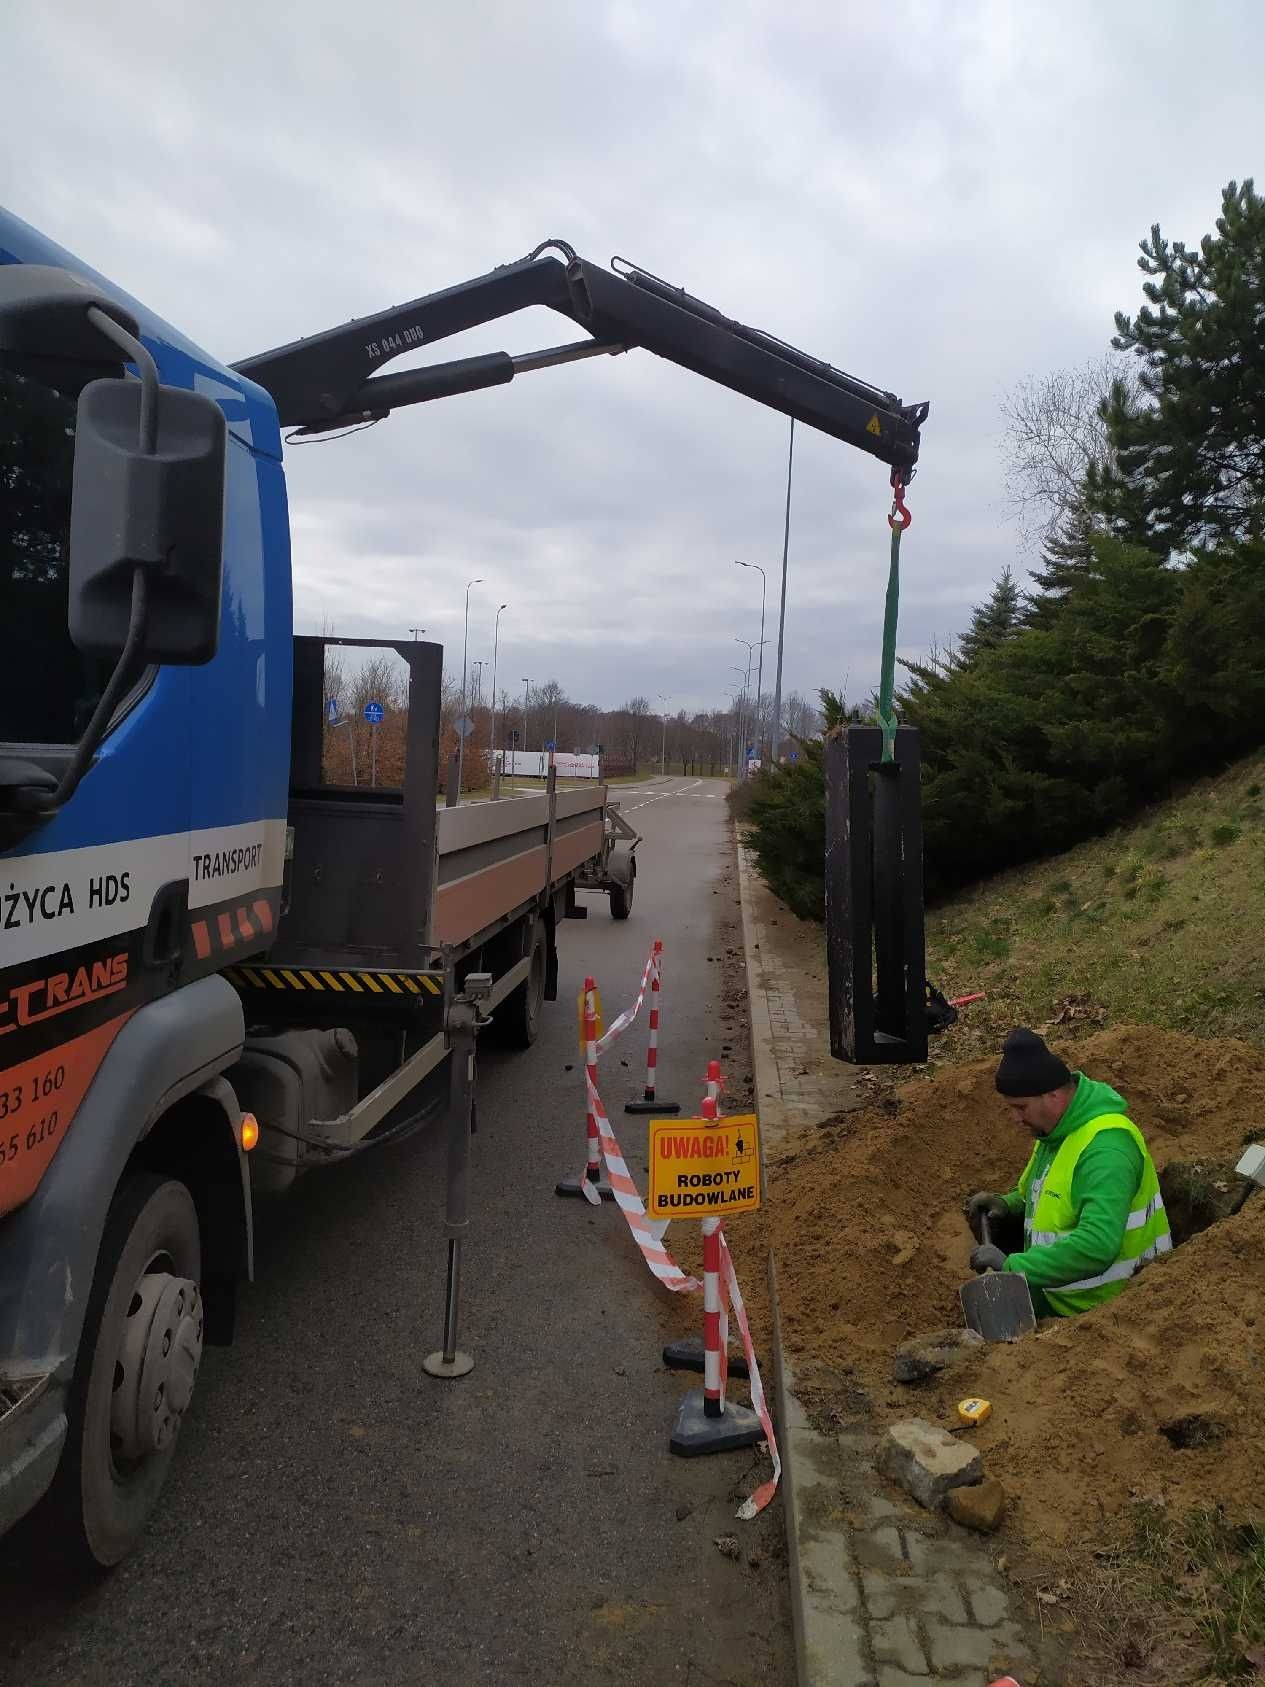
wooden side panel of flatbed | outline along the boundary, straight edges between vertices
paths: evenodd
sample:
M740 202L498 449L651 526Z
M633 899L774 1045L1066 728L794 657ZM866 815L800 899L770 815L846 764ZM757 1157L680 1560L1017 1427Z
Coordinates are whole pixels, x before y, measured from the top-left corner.
M606 787L555 792L552 826L548 794L481 803L441 810L438 816L438 861L431 936L436 947L461 948L502 924L506 918L538 897L558 891L582 863L601 853L604 838Z

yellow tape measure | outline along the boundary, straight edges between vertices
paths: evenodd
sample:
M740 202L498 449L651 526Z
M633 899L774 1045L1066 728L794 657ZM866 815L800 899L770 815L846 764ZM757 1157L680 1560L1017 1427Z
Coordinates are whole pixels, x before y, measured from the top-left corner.
M990 1402L982 1398L972 1397L958 1403L957 1412L961 1421L966 1424L977 1425L985 1421L991 1414L992 1408Z

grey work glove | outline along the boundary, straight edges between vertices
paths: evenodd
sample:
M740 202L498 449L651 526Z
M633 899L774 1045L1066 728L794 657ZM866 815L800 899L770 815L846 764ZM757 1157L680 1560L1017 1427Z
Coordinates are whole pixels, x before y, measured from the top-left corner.
M970 1197L966 1204L966 1214L969 1226L978 1241L982 1240L981 1215L986 1215L991 1225L1008 1217L1009 1209L1003 1197L999 1194L988 1192L978 1192Z
M1006 1256L1001 1249L990 1243L977 1247L970 1256L971 1269L979 1275L991 1270L1000 1271L1005 1268Z

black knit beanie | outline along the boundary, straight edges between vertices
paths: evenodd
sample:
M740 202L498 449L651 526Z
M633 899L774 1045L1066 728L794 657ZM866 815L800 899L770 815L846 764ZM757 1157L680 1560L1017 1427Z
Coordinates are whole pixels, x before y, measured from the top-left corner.
M1042 1095L1072 1082L1072 1073L1062 1060L1049 1050L1042 1038L1030 1029L1018 1028L1007 1034L995 1080L997 1090L1003 1095L1011 1097L1028 1097Z

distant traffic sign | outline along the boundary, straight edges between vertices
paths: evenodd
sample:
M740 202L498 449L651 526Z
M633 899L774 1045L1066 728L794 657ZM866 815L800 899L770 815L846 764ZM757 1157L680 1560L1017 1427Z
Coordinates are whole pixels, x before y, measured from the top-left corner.
M329 723L334 724L338 721L338 702L336 698L330 698L327 702L327 716Z
M458 734L463 740L473 732L475 724L473 720L467 716L462 715L455 723L455 729Z
M379 724L384 720L385 712L383 705L376 701L371 701L364 704L363 715L365 720L371 724L375 725Z
M556 741L552 739L546 741L544 748L548 752L556 752Z

